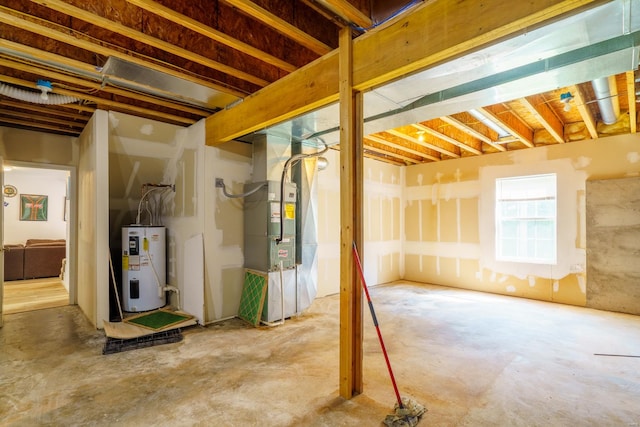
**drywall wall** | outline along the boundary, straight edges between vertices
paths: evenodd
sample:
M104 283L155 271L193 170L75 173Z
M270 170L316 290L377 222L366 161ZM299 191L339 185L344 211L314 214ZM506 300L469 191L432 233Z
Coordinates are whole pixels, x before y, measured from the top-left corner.
M608 138L489 155L407 167L404 209L404 223L405 279L585 306L588 283L586 272L585 182L590 179L615 178L640 175L640 138L636 135L622 135ZM556 172L558 177L558 261L556 265L499 262L495 259L494 238L495 231L494 208L495 178L543 173Z
M44 133L11 128L0 127L0 155L6 161L23 162L74 166L78 164L79 152L78 138Z
M363 205L365 246L361 248L365 277L369 285L379 284L401 279L403 274L402 237L401 231L404 219L402 212L404 170L400 167L365 158L364 163L364 195ZM340 182L339 151L329 150L325 156L329 161L328 167L318 173L318 296L338 293L340 288Z
M640 315L640 176L631 178L588 181L586 187L586 201L587 275L588 279L587 296L587 306L592 308Z
M109 230L108 213L109 175L108 154L108 113L97 109L80 136L80 154L78 168L78 279L77 300L78 304L89 320L95 327L102 328L103 320L109 319L109 280L108 261L109 257L108 236Z
M4 244L24 244L27 239L39 238L52 239L66 239L67 229L67 223L64 218L65 212L65 204L67 189L67 179L70 172L63 170L33 168L18 166L13 166L4 171L4 179L5 185L14 185L19 193L15 197L4 197ZM47 195L47 221L33 221L21 220L21 195Z
M220 188L215 188L215 177L223 178L229 192L237 194L243 192L243 185L252 181L252 153L250 145L236 142L230 142L220 146L204 148L204 185L200 197L204 194L205 229L204 239L205 253L205 315L208 322L216 321L237 315L244 281L244 258L243 254L244 222L243 204L242 199L229 199L223 195Z

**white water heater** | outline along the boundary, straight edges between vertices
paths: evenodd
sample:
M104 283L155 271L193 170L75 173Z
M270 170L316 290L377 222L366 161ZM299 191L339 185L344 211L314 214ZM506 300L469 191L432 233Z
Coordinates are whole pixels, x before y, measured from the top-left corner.
M165 245L166 229L162 226L151 226L133 225L122 228L122 273L123 281L122 286L123 310L129 312L139 312L152 310L162 307L167 303L164 288L166 284L166 249Z

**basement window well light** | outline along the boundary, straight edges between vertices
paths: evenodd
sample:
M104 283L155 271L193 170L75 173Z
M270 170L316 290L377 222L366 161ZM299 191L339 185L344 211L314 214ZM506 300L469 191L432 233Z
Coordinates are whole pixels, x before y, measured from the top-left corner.
M557 182L556 173L548 174L522 176L496 179L496 204L495 208L496 222L496 260L518 262L542 264L556 264L557 258Z

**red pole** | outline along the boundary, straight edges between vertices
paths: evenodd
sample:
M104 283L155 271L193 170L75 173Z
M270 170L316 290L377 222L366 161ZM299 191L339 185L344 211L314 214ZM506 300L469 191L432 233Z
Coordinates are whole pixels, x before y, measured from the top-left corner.
M399 408L404 409L404 407L395 379L384 343L379 327L372 302L369 294L357 248L355 242L353 242L353 253L363 288L366 296L373 321L383 353L391 380L394 390L399 407Z

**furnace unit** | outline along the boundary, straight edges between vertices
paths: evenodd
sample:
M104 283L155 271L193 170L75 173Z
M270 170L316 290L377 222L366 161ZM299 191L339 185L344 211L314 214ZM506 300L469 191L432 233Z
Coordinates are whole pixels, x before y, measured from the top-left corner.
M281 183L277 181L267 181L262 183L253 183L245 185L245 191L249 192L257 187L262 186L259 190L245 197L244 206L244 219L245 223L244 234L245 267L251 269L267 273L268 277L268 286L262 316L262 321L271 322L282 319L282 298L281 291L284 287L284 313L286 318L298 313L298 287L296 257L296 244L295 207L297 195L296 183L284 183L284 196L281 205L280 189Z

